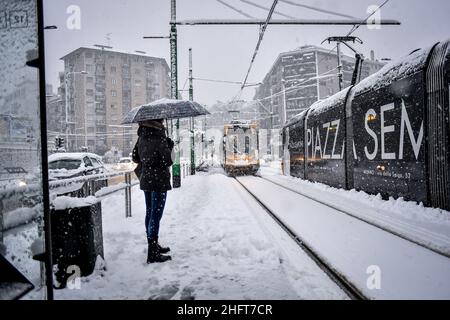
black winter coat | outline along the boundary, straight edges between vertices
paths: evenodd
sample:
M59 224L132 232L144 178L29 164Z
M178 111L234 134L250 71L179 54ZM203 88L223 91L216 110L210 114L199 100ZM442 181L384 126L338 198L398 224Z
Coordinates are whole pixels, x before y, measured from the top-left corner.
M138 158L139 163L137 169L135 171L139 178L141 191L151 191L162 192L171 190L170 177L170 167L173 163L171 156L171 152L173 147L173 141L166 137L165 130L157 128L140 126L138 130L139 139L136 146L138 150L134 150L133 158Z

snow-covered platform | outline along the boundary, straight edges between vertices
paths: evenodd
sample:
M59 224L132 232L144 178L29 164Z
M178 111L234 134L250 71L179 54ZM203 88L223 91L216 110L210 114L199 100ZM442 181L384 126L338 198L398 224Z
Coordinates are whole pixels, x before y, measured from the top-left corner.
M143 192L136 185L132 190L132 218L125 218L124 193L119 192L102 200L103 227L105 258L92 275L82 279L79 288L54 291L56 299L349 299L346 295L280 227L237 181L225 175L220 168L207 173L198 173L183 180L182 187L169 192L165 212L161 222L160 239L163 245L170 246L173 260L160 264L146 264L146 240L144 227L145 205ZM343 275L370 299L450 298L450 259L444 255L448 252L449 213L419 206L399 200L385 201L377 197L351 191L339 190L279 175L275 168L262 168L261 172L264 178L244 177L238 178L329 264ZM318 198L338 208L347 209L351 216L310 199ZM42 298L43 289L26 297L32 299ZM305 192L306 198L293 191Z
M165 213L161 222L160 239L163 244L171 247L172 261L160 264L146 264L146 240L144 226L145 209L143 192L137 186L132 189L132 218L125 218L123 195L119 193L102 201L104 245L106 270L100 268L92 275L82 279L79 289L55 290L55 299L347 299L346 295L296 245L266 214L242 189L233 179L227 177L220 172L191 176L183 180L182 188L169 191ZM36 292L29 298L40 298L41 292Z

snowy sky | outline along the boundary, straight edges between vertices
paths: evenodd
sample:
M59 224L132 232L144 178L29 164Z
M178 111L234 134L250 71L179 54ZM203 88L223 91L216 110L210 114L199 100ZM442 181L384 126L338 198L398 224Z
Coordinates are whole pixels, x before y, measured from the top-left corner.
M143 35L159 36L169 34L170 0L44 0L45 25L58 25L58 30L47 30L46 38L47 79L56 89L58 72L63 70L63 65L59 58L78 47L96 44L108 44L107 34L110 33L110 45L117 50L132 52L136 50L146 51L150 55L166 58L169 64L169 40L142 40ZM258 39L258 26L178 26L178 57L179 87L182 88L188 75L188 48L193 47L193 57L194 77L235 81L243 81ZM378 30L370 30L365 26L360 27L354 34L365 42L357 47L368 57L372 48L377 58L389 57L394 59L406 54L416 48L427 46L433 43L450 37L450 20L448 16L450 9L450 0L390 0L381 11L382 18L401 20L402 26L385 26ZM306 44L319 45L327 36L347 34L351 26L276 26L270 25L267 29L248 82L259 82L269 70L279 53L291 50ZM215 0L177 0L177 19L240 19L246 18ZM371 5L382 4L382 0L293 0L291 1L363 18L367 17L367 8ZM195 81L194 86L194 99L209 106L218 100L226 101L232 98L239 90L239 86L226 84ZM280 2L275 10L299 18L339 18ZM77 5L81 10L81 30L71 30L66 27L66 21L69 16L66 11L70 5ZM254 17L265 19L267 11L252 6L239 0L226 0L226 2ZM241 98L250 99L254 96L254 88L247 88ZM273 0L253 0L261 5L270 7ZM330 50L334 45L323 44ZM275 14L273 18L284 18Z

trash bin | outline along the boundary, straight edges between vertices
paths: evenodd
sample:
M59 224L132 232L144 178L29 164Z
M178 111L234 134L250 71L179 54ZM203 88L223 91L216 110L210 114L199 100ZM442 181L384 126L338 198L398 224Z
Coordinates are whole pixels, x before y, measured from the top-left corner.
M53 261L57 266L55 276L61 287L65 287L68 277L73 274L73 267L68 272L68 267L75 266L79 268L80 272L80 276L89 276L94 270L96 262L98 256L104 259L102 228L101 202L97 199L93 197L83 198L73 198L64 196L56 198L53 202L54 208L51 213L52 251L53 257Z

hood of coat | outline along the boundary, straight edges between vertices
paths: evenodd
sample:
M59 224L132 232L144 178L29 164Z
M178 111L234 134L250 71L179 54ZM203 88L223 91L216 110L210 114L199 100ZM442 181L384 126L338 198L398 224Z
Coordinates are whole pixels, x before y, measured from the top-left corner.
M162 124L161 126L147 124L145 125L140 125L137 133L139 137L150 137L154 136L165 137L166 135L165 128Z

